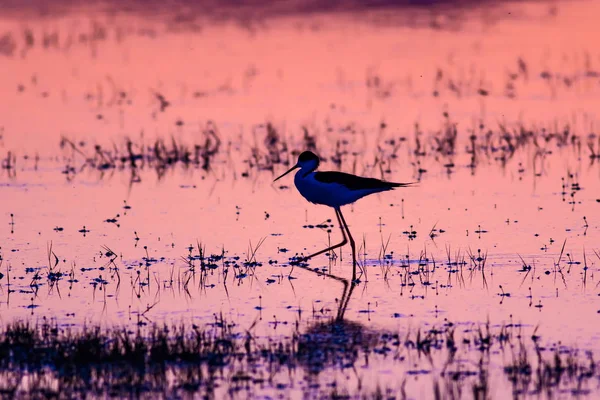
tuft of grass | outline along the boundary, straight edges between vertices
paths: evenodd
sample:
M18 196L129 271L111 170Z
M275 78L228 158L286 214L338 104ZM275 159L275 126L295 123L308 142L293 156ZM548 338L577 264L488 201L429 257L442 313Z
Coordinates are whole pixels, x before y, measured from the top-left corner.
M245 330L215 314L214 320L206 325L137 325L134 330L124 327L102 328L98 326L84 326L78 330L62 327L45 319L38 323L14 322L0 328L0 392L7 396L26 397L57 396L62 392L76 396L186 396L219 398L233 392L248 397L293 388L303 397L320 398L332 393L367 398L369 394L381 394L384 386L386 397L411 396L415 375L430 382L434 393L441 398L460 398L461 393L472 393L476 397L486 396L508 386L515 397L536 392L551 397L567 392L573 395L591 393L600 375L600 371L592 353L559 345L542 346L536 327L528 340L522 325L513 323L496 326L489 323L461 329L449 320L438 327L397 332L381 331L339 318L317 318L305 326L298 321L292 336L262 338L253 332L255 324ZM393 387L386 383L361 384L360 370L371 364L375 366L384 361L387 368L392 368L403 384ZM336 371L354 372L358 381L338 380ZM336 382L335 386L318 384L321 376L329 382ZM422 394L422 384L413 389ZM491 375L503 377L490 380ZM314 382L310 385L300 384L307 381Z

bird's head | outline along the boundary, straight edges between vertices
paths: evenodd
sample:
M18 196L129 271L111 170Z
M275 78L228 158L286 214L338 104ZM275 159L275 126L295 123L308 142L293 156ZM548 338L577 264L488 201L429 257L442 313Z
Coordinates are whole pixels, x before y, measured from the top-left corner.
M299 155L297 163L291 168L283 174L274 180L274 182L278 180L289 173L298 168L303 169L309 171L313 171L318 167L320 160L317 155L310 151L304 151Z

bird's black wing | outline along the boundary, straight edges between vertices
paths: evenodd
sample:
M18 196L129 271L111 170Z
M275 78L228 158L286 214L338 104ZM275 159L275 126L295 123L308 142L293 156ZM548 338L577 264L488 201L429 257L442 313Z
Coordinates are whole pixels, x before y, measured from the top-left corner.
M374 189L391 189L397 187L401 187L410 185L410 183L402 183L388 182L373 178L362 177L342 172L332 171L319 171L314 173L314 178L318 181L324 183L338 183L346 187L351 190Z

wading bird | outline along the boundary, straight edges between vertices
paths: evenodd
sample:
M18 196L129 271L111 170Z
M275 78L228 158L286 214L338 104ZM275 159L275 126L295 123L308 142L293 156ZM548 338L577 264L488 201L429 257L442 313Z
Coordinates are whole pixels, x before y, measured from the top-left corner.
M306 260L342 246L349 241L352 249L353 263L353 274L352 281L356 281L356 264L355 243L341 210L341 206L353 203L363 197L375 193L391 190L397 187L406 187L413 183L400 183L388 182L373 178L362 177L346 173L333 171L316 171L320 162L319 157L310 151L305 151L299 155L297 163L286 172L274 180L275 182L299 167L294 179L294 184L302 196L311 203L324 205L334 208L339 225L344 239L338 244L302 258Z

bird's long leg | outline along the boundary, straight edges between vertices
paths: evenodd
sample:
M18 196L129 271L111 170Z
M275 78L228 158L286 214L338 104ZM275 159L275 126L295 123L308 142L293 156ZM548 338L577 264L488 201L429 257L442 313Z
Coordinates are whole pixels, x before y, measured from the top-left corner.
M341 300L336 319L340 321L343 320L344 316L345 313L349 303L350 298L354 289L357 284L355 281L352 281L350 285L349 291L346 289L348 289L347 282L346 283L344 289L343 295Z
M336 209L336 210L339 215L339 217L348 235L352 250L353 264L353 269L352 282L356 282L356 267L357 263L356 258L356 254L355 243L353 238L350 232L347 224L341 212L341 209Z
M344 245L348 242L345 231L343 221L343 217L341 217L341 212L339 208L335 208L336 215L340 228L342 232L343 238L342 242L315 253L308 256L304 257L304 260L307 260L311 258L329 251L343 246Z

